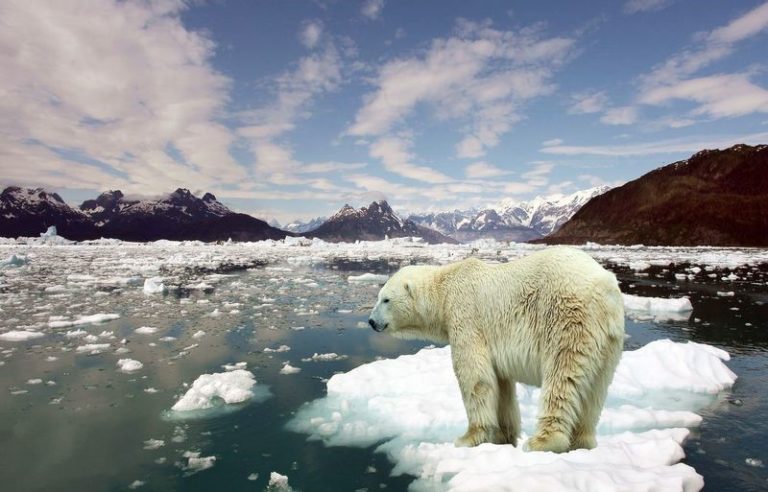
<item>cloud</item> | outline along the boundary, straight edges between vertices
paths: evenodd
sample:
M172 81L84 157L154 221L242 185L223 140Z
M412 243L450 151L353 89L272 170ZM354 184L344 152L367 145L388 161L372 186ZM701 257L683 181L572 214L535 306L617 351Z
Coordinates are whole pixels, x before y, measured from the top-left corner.
M384 0L365 0L362 6L361 11L362 15L366 18L372 20L377 19L381 14L383 10L384 4Z
M470 179L479 178L485 178L503 176L512 172L504 170L483 161L479 162L476 162L469 165L465 168L465 176Z
M315 20L306 21L303 26L299 34L300 40L305 47L312 49L318 45L321 39L323 32L323 24L321 20L313 19Z
M742 135L708 136L701 136L682 139L670 139L658 141L623 145L568 146L560 145L543 147L540 152L549 154L566 155L590 155L612 157L628 157L664 154L694 153L703 149L726 148L741 143L754 145L763 144L768 140L768 132Z
M662 10L672 4L674 0L630 0L624 4L624 12L630 14L641 12L646 12Z
M559 145L563 143L563 140L559 138L555 138L553 139L547 140L542 142L543 147L544 146L554 146Z
M632 125L637 119L637 108L630 106L626 106L622 107L609 108L600 119L601 122L608 125Z
M218 120L227 103L231 80L210 66L216 46L204 33L186 30L179 17L187 4L181 1L135 2L64 0L53 2L29 2L22 0L6 0L0 7L3 28L0 32L0 94L0 111L3 115L0 131L3 153L17 157L8 168L25 164L23 169L3 170L4 178L30 181L37 173L37 182L66 187L116 187L145 192L165 191L178 185L210 186L244 179L249 174L228 152L236 136Z
M450 177L440 172L428 167L415 165L412 162L415 157L409 150L410 143L406 138L389 136L378 139L370 146L370 156L381 160L385 168L391 172L410 179L432 183L444 183L453 180Z
M490 24L460 21L454 37L434 39L427 50L414 56L389 61L380 68L374 80L375 90L364 97L364 103L347 131L348 135L360 137L385 135L402 122L420 105L428 106L440 121L457 120L462 124L463 137L455 149L459 158L477 158L483 155L487 148L495 146L512 125L524 117L521 111L525 101L553 92L552 76L571 51L574 43L573 39L562 37L544 38L537 29L522 29L518 31L504 31L493 29Z
M675 99L690 100L700 104L693 112L694 115L704 115L716 118L740 116L757 112L768 113L768 91L756 85L749 80L749 74L721 74L684 80L673 84L661 86L647 91L642 95L640 102L651 105L659 105Z
M608 98L602 90L598 92L584 93L573 94L571 97L573 103L568 110L568 114L587 114L600 112L604 109L608 102Z

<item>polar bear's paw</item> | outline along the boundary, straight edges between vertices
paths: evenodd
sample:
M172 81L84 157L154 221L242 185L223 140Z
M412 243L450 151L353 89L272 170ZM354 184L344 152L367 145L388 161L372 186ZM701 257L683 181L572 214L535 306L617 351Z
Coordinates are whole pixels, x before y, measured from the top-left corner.
M539 432L526 442L525 450L530 451L545 451L559 453L567 452L570 448L570 440L564 433L555 431L557 432L546 432L548 433Z
M489 443L502 444L504 441L501 431L497 428L491 430L477 426L470 426L470 427L465 434L454 441L454 445L457 447L473 447L483 443Z

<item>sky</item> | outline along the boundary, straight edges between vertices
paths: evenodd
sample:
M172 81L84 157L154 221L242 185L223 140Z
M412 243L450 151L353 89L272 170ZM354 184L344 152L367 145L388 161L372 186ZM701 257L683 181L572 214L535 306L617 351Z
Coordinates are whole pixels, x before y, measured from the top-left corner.
M396 210L407 212L460 209L626 182L705 148L723 148L736 143L768 144L768 3L754 1L672 0L585 1L403 0L1 0L0 11L0 184L48 188L74 205L112 188L134 195L155 196L183 187L198 193L211 192L232 209L283 223L331 214L347 202L356 206L385 197Z

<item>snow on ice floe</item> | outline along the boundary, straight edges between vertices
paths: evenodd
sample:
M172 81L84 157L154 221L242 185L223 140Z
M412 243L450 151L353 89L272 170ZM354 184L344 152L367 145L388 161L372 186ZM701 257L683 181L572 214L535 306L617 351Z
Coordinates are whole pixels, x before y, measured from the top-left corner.
M344 360L349 357L345 355L340 355L336 353L324 353L320 354L318 353L314 353L313 356L306 358L302 358L302 362L332 361Z
M327 396L305 405L288 424L288 429L309 434L310 439L324 440L325 444L366 447L383 442L377 449L395 463L394 474L407 473L418 477L413 485L415 490L507 490L512 483L518 490L699 490L704 480L690 466L678 462L685 456L681 445L689 433L687 427L697 426L702 418L694 412L713 401L717 393L732 386L737 377L723 363L729 357L723 350L691 342L684 344L661 339L635 351L624 352L616 373L598 428L598 448L561 454L522 451L522 445L535 429L539 389L518 384L517 393L520 404L523 431L518 447L486 444L473 448L456 448L452 441L466 429L465 411L452 368L449 347L424 349L416 354L372 362L331 378L327 384Z
M27 341L39 338L45 336L45 334L40 332L29 330L12 330L0 334L0 340L5 341L14 342L18 342Z
M147 326L143 326L133 330L138 334L153 334L157 332L158 328Z
M250 400L255 401L263 401L271 395L266 387L257 386L257 382L252 372L242 369L236 369L222 373L204 374L198 377L187 391L171 408L177 418L186 416L193 417L206 416L199 412L220 407L224 404L228 405L246 402Z
M178 462L177 464L182 470L186 471L185 475L188 476L213 467L216 461L216 456L200 456L200 452L187 451L182 455L186 460L186 462Z
M148 295L165 293L167 290L163 282L163 277L153 277L145 279L143 288L143 292Z
M289 361L285 361L287 362L284 362L282 367L279 372L280 374L284 375L288 375L295 374L301 372L301 368L296 367L291 365Z
M118 368L121 372L129 373L137 371L143 368L143 364L139 361L127 358L125 359L119 359L116 364Z

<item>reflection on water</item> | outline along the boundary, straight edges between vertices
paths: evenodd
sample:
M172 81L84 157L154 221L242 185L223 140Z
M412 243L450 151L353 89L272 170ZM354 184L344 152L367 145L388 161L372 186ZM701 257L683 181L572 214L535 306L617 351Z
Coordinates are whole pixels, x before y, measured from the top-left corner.
M146 483L141 490L263 490L272 470L289 476L291 485L306 491L379 490L406 490L409 477L390 477L391 465L372 449L328 448L285 430L283 426L302 404L324 395L324 380L337 371L345 371L376 358L414 352L426 343L397 340L362 328L379 285L347 283L346 276L362 272L391 273L402 263L383 259L362 263L337 258L325 266L306 266L284 263L235 271L195 271L177 282L192 285L163 296L145 296L139 287L116 283L85 290L62 289L51 294L35 289L2 293L0 318L7 327L44 326L52 316L72 317L85 313L119 313L119 320L80 327L110 348L99 355L84 355L75 350L86 341L63 335L70 327L31 342L2 342L0 376L0 484L13 484L13 490L124 490L137 479ZM725 348L734 357L728 366L741 377L732 391L704 411L704 423L686 444L687 462L705 477L707 490L765 490L767 469L747 464L747 459L764 459L768 435L768 307L764 280L731 284L720 280L680 282L668 270L638 276L625 269L618 270L623 290L637 295L690 296L695 309L687 321L664 322L628 320L626 349L635 349L654 339L695 340ZM270 399L238 405L234 410L200 419L176 420L162 417L199 374L223 371L222 365L245 361L261 386L270 388ZM188 451L216 457L214 468L190 474L182 455ZM116 361L124 356L143 362L144 368L128 375L117 370ZM302 362L313 355L333 352L348 357L342 360ZM37 278L64 285L61 271L38 271ZM285 376L278 372L287 360L302 372ZM144 325L159 328L155 334L139 334L134 330ZM154 449L144 449L149 439L164 441ZM282 345L291 347L285 352L264 352ZM192 282L210 284L211 289L196 287ZM129 350L123 355L114 352L121 348Z

